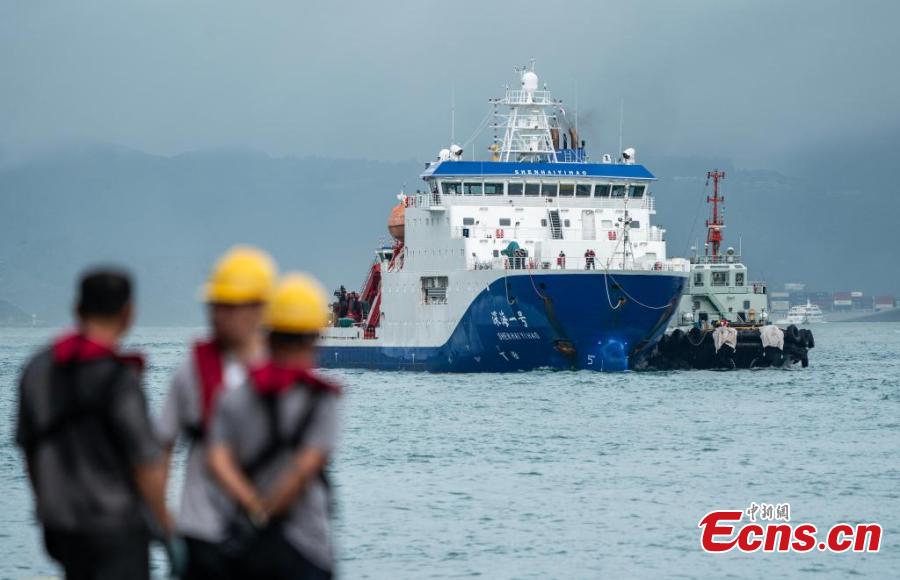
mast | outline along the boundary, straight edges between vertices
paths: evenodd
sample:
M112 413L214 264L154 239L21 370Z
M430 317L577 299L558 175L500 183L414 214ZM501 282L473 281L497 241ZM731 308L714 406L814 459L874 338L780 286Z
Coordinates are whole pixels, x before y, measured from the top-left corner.
M534 59L530 68L520 66L514 70L520 75L521 89L507 89L505 97L496 102L509 108L505 115L496 115L495 126L504 130L504 135L498 151L500 162L549 162L553 163L558 161L551 134L551 128L555 126L555 119L549 110L560 106L560 102L553 99L546 89L540 91L538 77L534 70Z
M707 202L712 204L712 213L711 220L706 220L706 225L708 230L707 239L706 255L709 256L711 251L711 255L714 259L719 256L719 250L723 238L722 231L724 227L724 213L720 211L719 204L724 202L724 197L719 195L718 186L719 180L725 178L725 173L715 170L707 173L707 179L713 179L713 197L707 196Z

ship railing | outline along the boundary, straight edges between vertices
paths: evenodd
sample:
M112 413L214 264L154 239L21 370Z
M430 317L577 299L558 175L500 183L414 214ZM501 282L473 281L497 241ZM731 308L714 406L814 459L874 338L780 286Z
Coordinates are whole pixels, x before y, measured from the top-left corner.
M443 205L442 195L438 193L418 193L406 197L405 205L408 207L426 208L433 207L442 207Z
M431 205L444 205L448 204L473 206L496 205L502 205L508 207L547 207L550 203L561 208L567 208L587 210L606 209L645 209L655 213L655 197L648 195L638 198L629 198L626 205L626 198L567 196L563 197L492 195L454 195L428 194L418 194L408 197L407 207L427 207Z
M724 264L741 263L741 257L739 254L725 255L714 256L700 255L694 256L690 258L691 263L700 264Z
M540 227L504 226L491 227L480 225L457 226L451 227L451 237L457 239L462 238L507 240L511 242L554 240L560 238L554 238L549 225ZM598 229L592 233L583 231L581 227L562 227L562 239L566 241L574 241L596 244L595 251L602 245L607 243L614 244L622 235L621 230L611 229ZM664 241L664 230L656 228L640 228L630 230L630 239L632 243L643 242L659 242Z
M601 261L599 257L591 259L582 256L576 257L535 258L530 256L502 256L498 258L484 258L470 257L467 264L469 270L514 270L569 271L573 272L586 270L603 271L607 269L606 261ZM650 259L641 259L635 260L628 258L625 263L624 270L634 271L661 272L689 272L689 265L684 262L657 261ZM621 255L610 261L608 269L613 272L623 270Z
M503 104L517 105L526 104L531 104L548 105L553 104L553 100L550 91L542 90L529 91L523 90L507 90Z
M750 287L754 294L767 294L767 286L765 282L756 281L754 282L750 282Z
M585 150L581 148L576 148L572 149L557 149L556 152L557 162L564 163L581 163L586 162L587 158Z

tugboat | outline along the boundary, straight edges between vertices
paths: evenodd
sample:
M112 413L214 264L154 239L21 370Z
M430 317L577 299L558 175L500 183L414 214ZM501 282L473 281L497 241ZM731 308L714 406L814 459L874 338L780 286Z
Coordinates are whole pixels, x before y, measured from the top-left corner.
M328 367L455 372L504 372L542 368L620 371L631 369L651 353L676 311L688 277L688 260L666 258L665 230L650 223L656 212L650 189L655 177L635 160L635 149L627 148L615 160L607 153L598 164L589 160L585 146L563 108L540 83L533 65L517 69L520 87L506 89L504 98L492 99L494 137L488 161L463 160L463 147L455 143L441 150L421 175L426 188L410 196L402 193L388 220L393 244L379 248L360 292L337 291L333 325L320 336L320 366Z
M750 282L747 268L742 262L740 253L729 247L722 253L723 232L725 225L723 206L725 199L719 192L719 185L726 173L715 170L707 173L707 187L711 179L713 186L713 195L705 198L711 209L711 217L706 221L707 237L704 254L695 253L691 258L691 274L686 291L682 299L677 313L672 322L674 327L689 328L697 323L702 327L717 321L726 320L733 324L758 323L768 320L768 305L766 282Z
M711 217L706 221L707 239L703 256L696 253L690 260L690 279L676 315L671 322L672 332L664 336L647 364L651 368L727 368L780 367L800 362L803 367L808 366L808 350L815 345L812 332L792 324L784 330L769 323L769 316L766 283L748 281L748 270L741 260L741 254L730 247L720 253L725 225L723 208L724 198L719 192L719 185L726 173L715 170L707 173L707 185L712 181L714 194L706 198L711 207Z

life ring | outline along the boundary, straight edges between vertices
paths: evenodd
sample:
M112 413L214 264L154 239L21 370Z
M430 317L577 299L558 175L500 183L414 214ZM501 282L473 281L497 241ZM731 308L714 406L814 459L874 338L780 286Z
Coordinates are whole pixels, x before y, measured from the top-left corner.
M504 231L502 228L498 228L496 231L496 238L500 239L504 238Z

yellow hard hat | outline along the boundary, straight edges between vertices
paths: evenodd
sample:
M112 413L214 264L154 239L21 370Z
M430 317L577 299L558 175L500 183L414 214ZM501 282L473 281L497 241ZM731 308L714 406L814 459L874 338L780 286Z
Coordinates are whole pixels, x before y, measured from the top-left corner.
M328 314L329 306L325 291L321 284L313 277L298 273L291 273L284 276L276 286L268 303L265 318L265 324L271 331L294 334L312 334L317 333L328 324Z
M216 264L204 289L204 298L207 303L230 304L252 304L266 301L270 295L277 273L275 263L267 253L250 246L236 246L224 254Z

